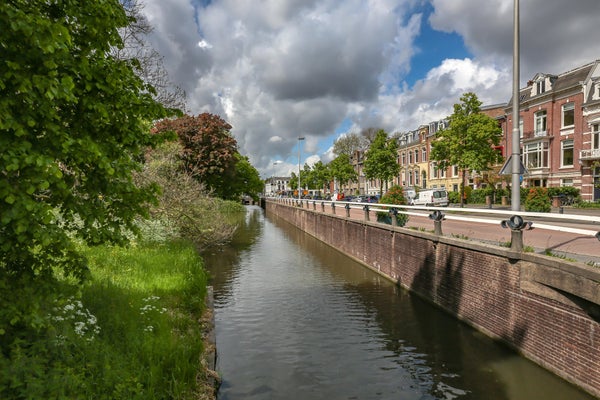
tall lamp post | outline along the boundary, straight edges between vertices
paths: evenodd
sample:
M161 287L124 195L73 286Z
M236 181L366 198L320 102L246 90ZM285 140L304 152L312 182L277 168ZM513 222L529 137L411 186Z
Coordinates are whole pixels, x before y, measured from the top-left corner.
M301 181L300 176L301 166L300 162L301 158L301 142L306 138L302 137L298 137L298 199L300 202L301 198Z
M519 130L520 110L519 86L520 76L520 40L519 27L520 23L519 18L519 0L514 0L513 39L513 82L512 97L513 101L512 108L513 113L512 122L512 148L511 185L512 189L511 196L511 211L520 211L520 155L520 134Z

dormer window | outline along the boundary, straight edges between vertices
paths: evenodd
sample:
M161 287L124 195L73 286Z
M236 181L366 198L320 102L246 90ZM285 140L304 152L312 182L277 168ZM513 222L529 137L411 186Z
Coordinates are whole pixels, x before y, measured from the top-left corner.
M545 80L546 79L541 79L536 82L536 92L538 95L544 93L546 89Z

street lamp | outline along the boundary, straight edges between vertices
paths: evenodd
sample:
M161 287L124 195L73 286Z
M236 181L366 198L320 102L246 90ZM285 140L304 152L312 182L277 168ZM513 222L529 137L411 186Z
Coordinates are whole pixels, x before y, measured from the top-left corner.
M301 151L300 153L301 147L301 142L306 138L302 137L298 137L298 199L300 202L301 198L301 185L300 174L301 166L300 162L301 158Z

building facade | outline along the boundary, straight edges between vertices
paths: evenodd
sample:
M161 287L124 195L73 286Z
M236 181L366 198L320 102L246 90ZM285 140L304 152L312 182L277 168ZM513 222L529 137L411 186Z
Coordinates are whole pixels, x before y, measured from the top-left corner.
M519 93L520 113L519 127L521 160L526 169L522 185L526 187L540 186L545 187L573 186L579 188L583 200L592 201L600 199L600 194L595 188L595 184L600 183L600 171L598 167L600 155L593 151L599 147L594 132L598 132L600 121L600 77L599 60L558 75L537 73ZM503 130L508 149L512 149L512 98L505 110L505 124Z

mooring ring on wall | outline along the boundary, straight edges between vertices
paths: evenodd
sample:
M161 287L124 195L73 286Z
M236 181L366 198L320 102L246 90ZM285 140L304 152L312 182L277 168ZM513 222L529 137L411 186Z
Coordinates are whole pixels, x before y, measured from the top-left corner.
M437 210L434 210L429 216L430 219L436 221L440 221L444 220L444 215L441 211Z
M509 228L512 230L533 229L531 227L533 223L531 221L527 222L525 222L523 218L518 215L514 215L507 220L505 220L501 221L501 226L504 228Z

